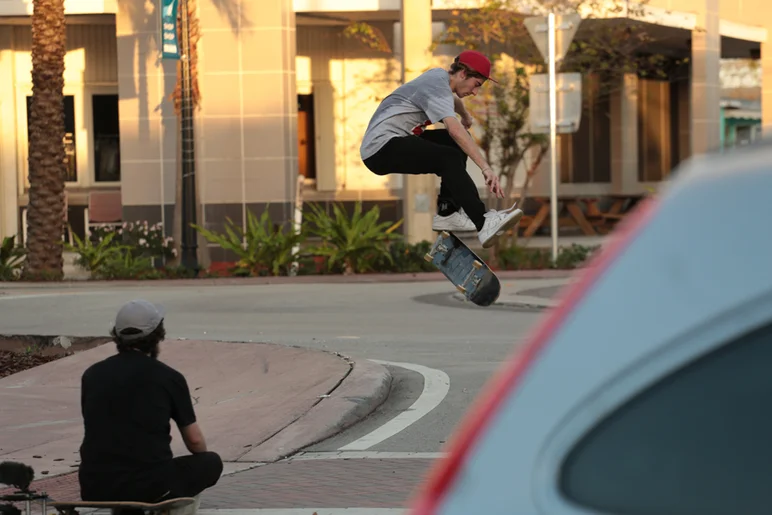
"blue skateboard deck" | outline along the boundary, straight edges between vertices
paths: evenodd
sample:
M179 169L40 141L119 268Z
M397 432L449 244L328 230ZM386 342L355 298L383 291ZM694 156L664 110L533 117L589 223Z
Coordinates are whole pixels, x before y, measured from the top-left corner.
M479 306L488 306L494 303L499 296L501 288L500 280L481 259L453 234L447 231L442 231L429 251L425 256L426 261L433 263L456 287L467 299Z

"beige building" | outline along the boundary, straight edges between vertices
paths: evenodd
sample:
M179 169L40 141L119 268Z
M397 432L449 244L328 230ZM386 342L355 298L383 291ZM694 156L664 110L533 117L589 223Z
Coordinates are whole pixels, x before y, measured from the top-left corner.
M409 230L425 237L433 205L433 180L404 182L400 176L376 177L360 163L358 147L368 120L379 100L401 81L403 55L408 78L431 64L446 65L456 50L440 47L430 56L426 48L456 7L473 7L475 0L408 0L401 14L402 0L197 0L201 35L198 47L201 106L195 114L196 168L204 224L217 229L227 217L243 221L247 210L261 211L268 204L276 220L291 218L298 174L304 176L304 201L362 201L380 204L390 220L408 214ZM160 58L160 0L71 0L66 3L68 17L65 97L67 145L71 157L67 185L69 222L81 234L87 219L99 219L98 192L114 192L123 219L162 222L169 231L174 210L178 146L177 121L169 98L176 79L176 64ZM720 58L760 58L763 71L763 124L772 120L772 52L766 52L772 5L764 0L651 0L640 23L649 23L666 36L670 50L692 58L687 80L669 83L626 77L617 92L583 118L582 130L560 144L560 195L636 195L665 178L673 166L686 157L718 147L720 132ZM0 0L0 236L23 233L23 215L27 200L27 100L31 94L30 23L31 1ZM343 36L342 30L351 20L370 21L384 33L393 51L390 55ZM549 193L548 173L540 173L532 192L537 196ZM401 38L403 21L409 37Z

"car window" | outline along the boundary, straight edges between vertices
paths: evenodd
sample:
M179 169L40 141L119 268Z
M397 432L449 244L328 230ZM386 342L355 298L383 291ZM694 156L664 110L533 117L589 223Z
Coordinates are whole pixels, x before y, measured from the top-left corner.
M613 514L748 515L772 513L772 323L729 343L681 368L623 405L591 430L567 455L560 472L560 487L564 495L579 505Z

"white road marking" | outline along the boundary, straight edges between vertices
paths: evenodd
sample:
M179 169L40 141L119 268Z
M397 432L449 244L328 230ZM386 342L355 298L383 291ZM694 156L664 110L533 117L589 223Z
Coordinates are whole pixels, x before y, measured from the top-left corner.
M303 452L290 457L285 461L308 460L327 460L342 459L346 460L353 459L436 459L444 457L446 453L440 452L399 452L377 451L323 451L321 452Z
M312 515L315 513L317 515L401 515L407 512L402 508L292 508L290 509L201 509L197 510L197 514L202 515Z
M449 390L449 377L445 372L416 364L371 360L376 363L405 368L420 373L424 378L424 386L421 395L410 407L383 425L366 435L338 449L342 451L364 451L402 431L409 426L419 420L439 405L445 398Z

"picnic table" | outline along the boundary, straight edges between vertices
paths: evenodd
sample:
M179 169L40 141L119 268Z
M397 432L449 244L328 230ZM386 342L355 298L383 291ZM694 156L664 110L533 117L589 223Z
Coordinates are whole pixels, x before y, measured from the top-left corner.
M591 236L607 233L613 225L624 217L626 212L643 196L639 194L606 194L604 198L611 198L611 203L606 211L602 210L600 206L602 197L575 196L561 195L558 199L558 228L579 227L584 235ZM524 237L532 237L543 225L549 226L549 221L551 209L551 197L538 196L529 198L538 203L539 207L535 215L531 217L523 217L524 221L521 225L525 227Z

